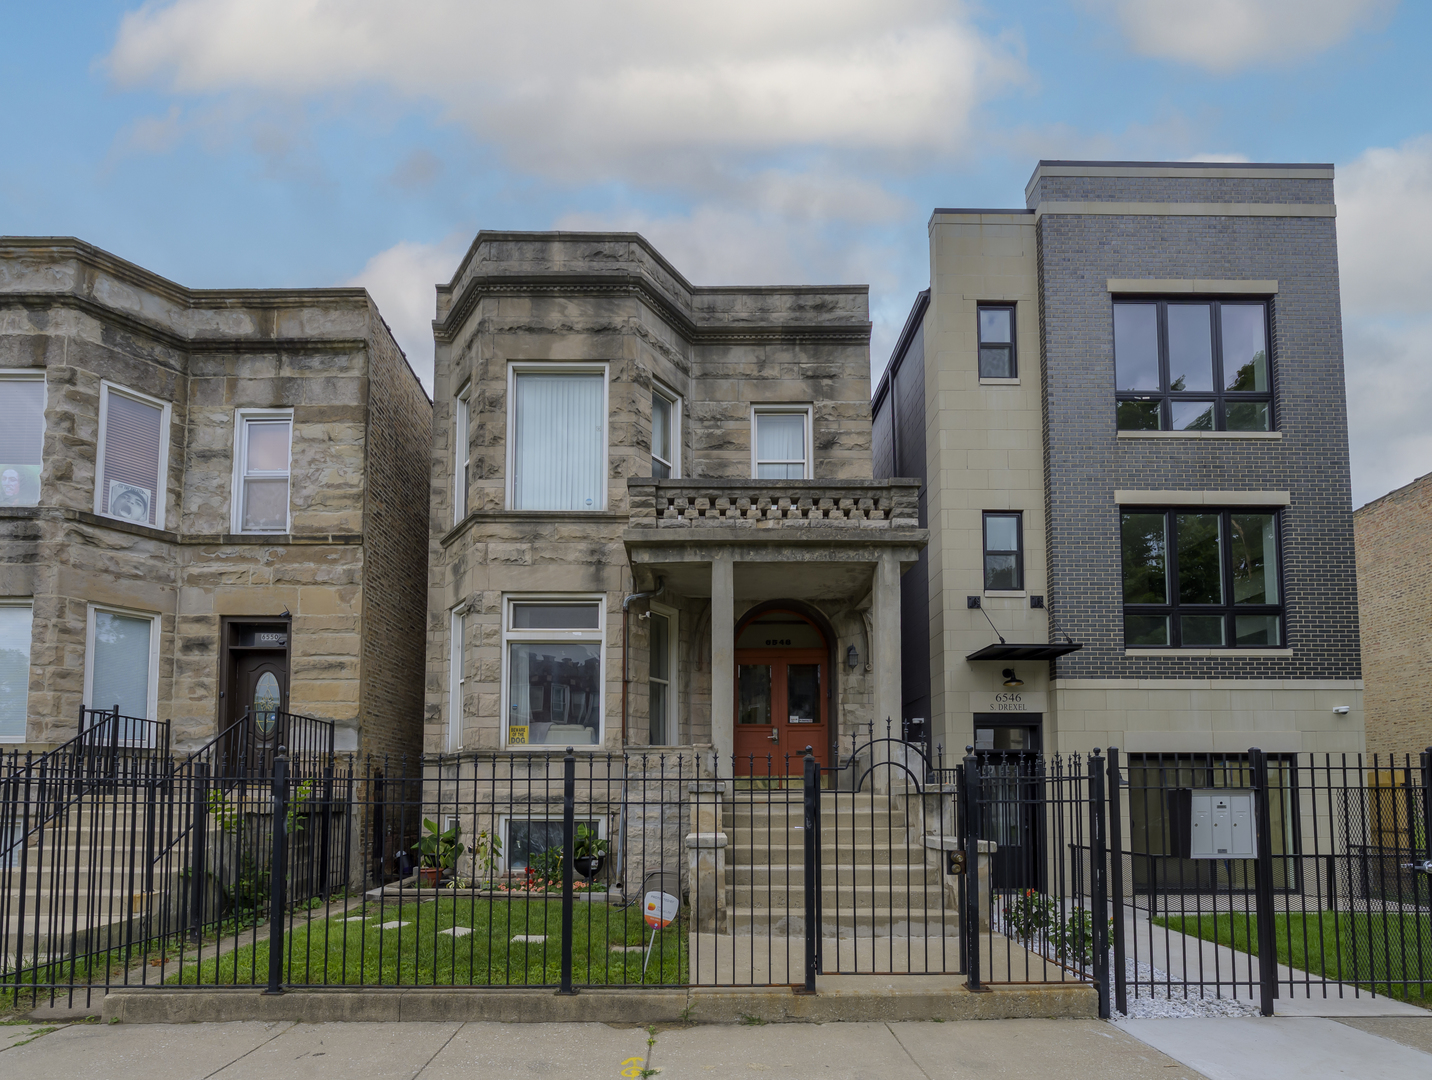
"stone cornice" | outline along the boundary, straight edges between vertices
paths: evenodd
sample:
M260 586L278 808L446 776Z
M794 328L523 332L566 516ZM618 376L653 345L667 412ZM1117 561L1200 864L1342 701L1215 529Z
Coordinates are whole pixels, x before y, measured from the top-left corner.
M161 530L68 507L39 506L35 507L0 507L0 520L67 521L175 545L232 546L269 546L348 545L362 544L364 539L361 533L268 534L190 533Z

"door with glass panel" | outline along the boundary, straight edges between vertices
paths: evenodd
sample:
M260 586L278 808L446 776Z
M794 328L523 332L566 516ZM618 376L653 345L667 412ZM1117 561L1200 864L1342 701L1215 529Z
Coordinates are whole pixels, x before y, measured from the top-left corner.
M802 759L806 746L812 746L817 761L826 764L828 735L826 700L827 656L822 650L775 649L767 650L736 650L737 710L735 729L735 776L794 775L803 771Z
M1044 866L1043 805L1044 795L1040 761L1040 717L1028 716L1013 724L1007 717L997 715L975 715L975 753L981 768L981 801L984 805L983 838L996 844L991 866L991 883L995 889L1042 889L1046 885Z

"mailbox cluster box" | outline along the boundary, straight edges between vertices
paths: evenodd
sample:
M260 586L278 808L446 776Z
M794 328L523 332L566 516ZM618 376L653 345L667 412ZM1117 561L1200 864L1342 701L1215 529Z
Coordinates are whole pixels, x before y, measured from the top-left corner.
M1182 789L1171 793L1171 825L1179 857L1198 859L1253 859L1256 855L1253 791L1238 789Z

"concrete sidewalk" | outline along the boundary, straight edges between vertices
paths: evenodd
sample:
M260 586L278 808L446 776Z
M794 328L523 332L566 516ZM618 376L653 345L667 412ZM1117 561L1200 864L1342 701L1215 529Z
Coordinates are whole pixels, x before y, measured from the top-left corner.
M1199 1074L1106 1023L1087 1020L1012 1020L963 1022L718 1025L658 1029L651 1047L646 1029L598 1024L406 1023L402 1024L259 1022L146 1025L77 1023L0 1052L0 1075L36 1080L295 1080L457 1080L552 1077L574 1080L638 1077L648 1067L664 1080L762 1075L833 1080L1044 1080L1050 1077L1098 1077L1104 1080L1202 1080Z

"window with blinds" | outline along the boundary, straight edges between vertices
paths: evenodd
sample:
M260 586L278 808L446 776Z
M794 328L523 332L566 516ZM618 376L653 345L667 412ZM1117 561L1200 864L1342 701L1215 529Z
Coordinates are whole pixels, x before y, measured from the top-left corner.
M28 709L28 685L30 670L30 650L32 631L32 604L27 603L0 603L0 742L19 742L25 740Z
M292 417L286 415L265 414L239 417L238 459L235 526L237 532L263 532L284 533L289 530L290 480Z
M605 509L605 482L607 461L605 373L600 370L553 373L516 372L513 379L511 508L519 510L596 511Z
M45 383L43 373L26 374L0 376L0 416L4 416L4 423L0 425L0 506L36 506L39 501L44 429Z
M96 481L96 512L101 515L162 529L164 518L164 479L167 472L167 449L168 405L102 383L99 460Z

